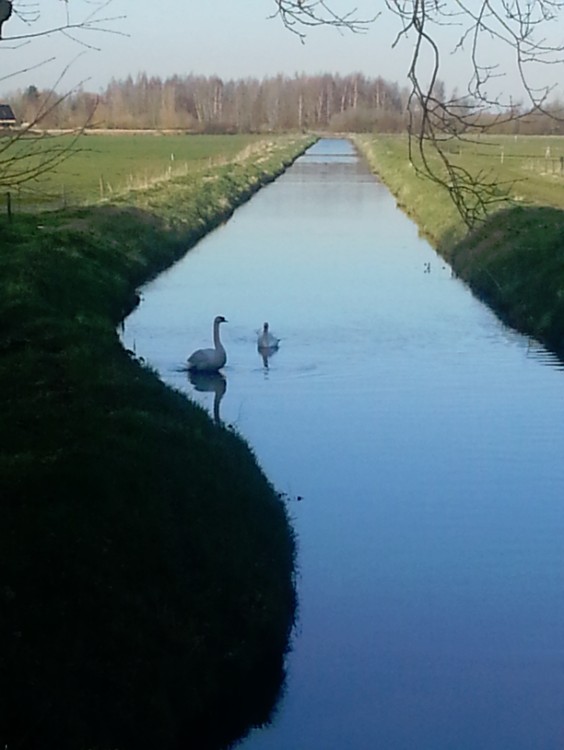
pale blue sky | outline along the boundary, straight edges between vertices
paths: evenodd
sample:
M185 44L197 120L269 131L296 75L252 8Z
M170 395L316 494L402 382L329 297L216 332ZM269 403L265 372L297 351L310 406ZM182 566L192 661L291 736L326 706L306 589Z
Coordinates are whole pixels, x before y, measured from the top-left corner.
M370 77L381 75L385 79L405 85L412 49L412 41L404 41L393 51L392 43L399 28L396 20L385 8L383 0L334 0L333 7L344 10L356 7L359 15L369 17L381 8L382 14L366 34L339 33L333 28L310 29L305 45L283 27L279 19L267 18L275 9L274 0L169 0L160 3L153 0L113 0L100 10L102 16L126 16L107 25L115 31L124 31L128 36L95 33L77 34L79 38L99 47L101 51L89 50L59 35L53 35L18 46L6 39L0 43L0 94L32 84L42 87L53 85L65 67L72 63L58 89L67 90L83 80L85 90L100 91L114 77L118 79L141 72L162 77L187 74L220 75L223 79L302 73L347 73L361 72ZM464 91L468 68L463 54L449 55L454 43L453 29L442 31L443 61L441 76L446 82L448 91L455 87ZM41 0L42 19L27 30L37 31L40 26L56 25L67 7L72 8L77 20L97 5L86 0L69 0L68 5L60 0ZM4 38L24 33L26 29L20 19L13 17L4 27ZM537 84L564 80L564 72L561 65L559 70L545 68ZM515 75L501 79L500 89L519 97ZM53 56L55 61L29 71L11 75ZM492 62L501 62L500 45L492 47Z

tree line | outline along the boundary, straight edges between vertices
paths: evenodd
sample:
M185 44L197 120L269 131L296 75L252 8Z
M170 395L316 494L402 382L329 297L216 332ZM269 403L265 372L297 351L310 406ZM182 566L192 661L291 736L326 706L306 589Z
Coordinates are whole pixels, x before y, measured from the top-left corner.
M407 111L410 93L408 88L378 77L373 78L357 73L342 76L334 74L279 76L260 79L252 78L225 81L218 76L178 75L164 79L143 73L123 80L112 80L103 92L97 94L80 89L64 95L32 86L11 95L9 100L20 122L37 124L44 128L83 128L86 122L91 127L118 129L177 129L199 133L274 132L293 130L319 130L339 132L374 132L397 133L406 132L409 124L413 127L413 112L409 123ZM513 117L496 120L495 112L477 114L474 124L488 122L488 132L524 134L564 134L564 122L550 115L563 109L558 101L542 110L527 111L515 104ZM472 108L472 101L462 100L467 115ZM434 92L445 91L440 81Z
M31 123L40 122L43 127L62 128L79 128L88 120L92 126L108 128L181 129L196 132L258 132L325 129L334 130L402 132L405 128L405 111L408 93L395 83L358 74L346 75L297 75L291 78L283 75L261 79L250 78L225 81L216 76L178 75L164 79L144 74L122 80L112 80L103 92L96 94L82 90L70 92L56 107L51 107L54 93L32 86L12 94L10 102L20 121Z

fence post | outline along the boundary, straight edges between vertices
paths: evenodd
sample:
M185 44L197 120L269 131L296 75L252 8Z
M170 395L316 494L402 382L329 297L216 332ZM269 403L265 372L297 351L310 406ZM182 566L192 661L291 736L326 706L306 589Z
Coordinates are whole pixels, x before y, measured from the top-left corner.
M12 209L11 194L9 190L6 194L6 204L8 220L11 222L12 220Z

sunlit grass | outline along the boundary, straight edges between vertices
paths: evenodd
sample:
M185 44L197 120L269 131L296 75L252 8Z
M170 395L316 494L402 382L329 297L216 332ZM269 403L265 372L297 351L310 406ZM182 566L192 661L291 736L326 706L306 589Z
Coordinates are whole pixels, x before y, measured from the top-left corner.
M180 176L185 177L221 162L228 162L251 149L259 150L272 140L283 140L254 135L115 135L85 134L74 143L73 137L68 135L46 137L34 146L37 154L29 163L30 168L55 144L58 149L69 148L68 158L38 178L12 190L15 209L58 208L71 205L88 204L110 199L130 189L145 189L155 183ZM23 138L14 149L7 150L4 158L13 158L15 154L25 154L27 141ZM0 171L3 164L0 157Z
M464 168L473 175L481 174L486 180L498 183L500 195L505 193L511 201L528 205L545 205L564 209L564 136L477 136L473 139L443 144L451 164ZM406 136L356 136L355 141L367 156L376 172L380 175L411 213L424 221L423 231L430 231L431 236L439 238L444 230L459 235L464 232L455 208L449 200L447 192L418 174L409 162ZM432 168L440 177L447 177L441 162L430 147L426 154ZM500 209L501 203L492 207L492 211ZM419 163L414 149L415 164Z

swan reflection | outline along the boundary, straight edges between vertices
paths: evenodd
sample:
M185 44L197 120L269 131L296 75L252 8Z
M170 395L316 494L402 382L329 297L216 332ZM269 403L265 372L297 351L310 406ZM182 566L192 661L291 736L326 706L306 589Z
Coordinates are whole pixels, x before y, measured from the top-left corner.
M257 350L261 356L263 361L264 368L267 369L269 368L269 359L276 354L278 350L278 346L270 347L258 346Z
M220 409L220 404L222 399L225 394L227 385L225 377L220 372L211 372L188 370L188 377L195 389L200 392L209 392L214 393L213 410L213 414L214 420L217 424L221 424Z
M269 328L269 322L264 322L262 331L258 331L257 345L257 349L262 358L264 367L267 370L269 366L269 358L273 356L277 351L280 343L280 339L272 334Z

